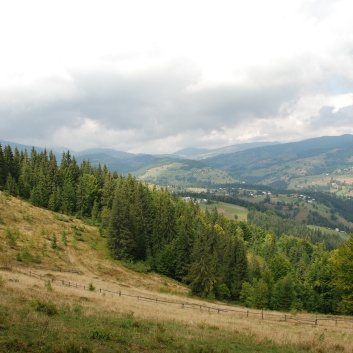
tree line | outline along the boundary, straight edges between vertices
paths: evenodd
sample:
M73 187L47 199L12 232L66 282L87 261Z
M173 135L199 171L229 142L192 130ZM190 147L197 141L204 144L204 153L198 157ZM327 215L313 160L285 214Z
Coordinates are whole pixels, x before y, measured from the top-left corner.
M148 269L173 278L188 285L192 293L201 297L241 303L253 308L288 311L292 310L327 313L353 314L353 284L349 275L353 268L353 237L343 243L336 250L328 251L323 243L312 244L310 238L293 236L288 228L261 227L261 223L271 223L271 214L261 218L258 212L251 213L251 223L228 219L213 208L203 211L197 203L184 201L164 188L159 189L140 182L131 175L125 176L110 172L106 166L92 166L89 161L84 161L79 165L69 151L63 153L61 163L57 163L55 155L50 151L37 152L34 148L29 152L0 146L0 189L12 195L28 200L34 205L54 211L87 219L99 226L107 238L107 244L113 258L126 262L142 264Z

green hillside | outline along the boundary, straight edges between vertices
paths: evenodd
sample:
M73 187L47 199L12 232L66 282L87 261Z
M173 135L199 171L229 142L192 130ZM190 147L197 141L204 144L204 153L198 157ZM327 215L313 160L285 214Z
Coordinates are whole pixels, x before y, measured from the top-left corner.
M352 157L353 153L353 135L345 135L336 137L324 137L307 140L299 142L268 146L248 150L235 153L226 154L205 160L204 162L215 168L221 169L226 171L237 177L250 183L259 183L276 186L283 188L287 187L292 189L311 188L330 191L335 185L347 187L347 193L351 192L352 181L353 163ZM332 185L334 179L336 184Z
M191 160L176 160L172 161L168 160L163 160L153 164L151 164L133 173L136 176L141 180L147 182L160 185L179 185L183 186L194 185L211 185L217 183L233 183L238 180L229 175L229 173L219 170L211 168L203 163Z

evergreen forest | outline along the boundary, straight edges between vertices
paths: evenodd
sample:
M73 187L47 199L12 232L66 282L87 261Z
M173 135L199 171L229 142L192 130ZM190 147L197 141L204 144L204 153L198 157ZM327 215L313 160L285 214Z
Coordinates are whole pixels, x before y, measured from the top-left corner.
M187 202L163 188L152 187L139 181L131 175L125 176L110 172L106 166L93 167L89 161L84 161L79 165L69 151L63 153L59 164L52 151L37 152L34 148L29 152L0 146L0 190L28 201L36 206L84 219L100 228L102 236L106 237L111 256L125 264L146 271L153 271L175 279L188 285L192 294L204 298L221 300L245 305L252 308L286 311L302 311L332 314L353 314L353 235L335 249L327 249L324 242L313 242L307 237L296 237L288 227L275 232L269 227L261 227L261 223L269 219L257 213L251 213L251 223L226 218L214 208L204 211L193 201Z

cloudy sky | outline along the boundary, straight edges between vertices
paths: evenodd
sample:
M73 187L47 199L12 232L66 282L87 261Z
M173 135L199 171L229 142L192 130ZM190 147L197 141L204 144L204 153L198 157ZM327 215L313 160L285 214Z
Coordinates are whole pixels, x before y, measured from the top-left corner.
M42 0L0 0L0 139L49 148L61 146L77 151L87 148L105 147L132 152L152 153L171 152L188 146L212 148L253 141L296 141L317 136L353 133L353 0L128 0Z

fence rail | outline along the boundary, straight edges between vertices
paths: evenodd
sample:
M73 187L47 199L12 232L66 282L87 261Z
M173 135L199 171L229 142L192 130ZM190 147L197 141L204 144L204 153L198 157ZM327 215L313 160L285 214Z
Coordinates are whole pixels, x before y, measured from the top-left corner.
M316 326L320 324L318 322L333 321L337 327L339 323L344 323L353 324L353 319L346 319L339 317L322 317L310 318L299 316L295 316L287 314L276 314L263 311L243 310L228 308L211 306L200 304L178 301L171 301L139 295L124 293L121 290L117 291L113 291L101 288L96 289L91 286L82 285L75 282L67 281L53 278L49 280L53 283L57 283L61 285L78 289L88 290L93 292L108 293L121 297L127 297L134 298L145 301L170 305L176 305L183 309L192 309L201 311L216 312L219 314L224 313L235 313L242 314L248 318L251 316L258 316L262 320L274 318L279 320L288 322L292 320L292 321L315 325ZM25 266L21 266L8 263L3 263L3 268L15 268L20 272L32 276L37 277L42 280L48 281L47 276L39 274L31 270L23 270ZM70 270L71 271L60 271L63 272L75 272ZM48 268L40 268L44 269L48 270Z

